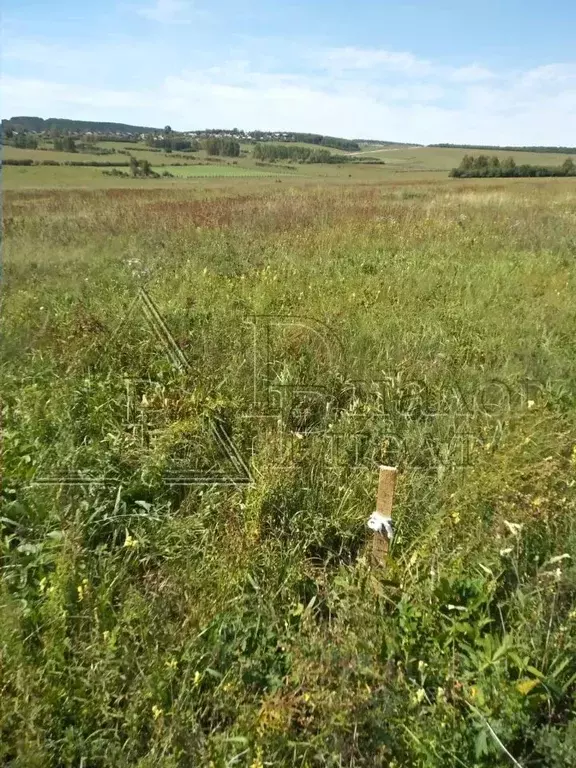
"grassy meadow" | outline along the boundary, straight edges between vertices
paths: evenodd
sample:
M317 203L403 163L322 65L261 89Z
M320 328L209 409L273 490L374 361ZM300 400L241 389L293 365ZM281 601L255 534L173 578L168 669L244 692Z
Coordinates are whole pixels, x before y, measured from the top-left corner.
M296 178L113 180L94 168L8 167L4 170L4 287L2 321L2 474L0 624L0 763L16 767L151 768L301 766L409 768L529 766L568 768L576 763L576 189L572 179L458 181L384 167L298 168ZM368 519L374 508L379 463L399 466L392 548L386 569L370 567Z
M337 149L330 150L333 155L342 156L342 163L326 164L313 164L256 162L252 156L253 145L242 144L240 158L210 157L204 149L195 152L177 151L170 153L150 149L142 142L134 145L119 141L96 143L96 148L108 150L111 154L70 153L54 150L50 141L37 149L20 149L10 146L3 147L3 158L9 161L30 159L38 165L28 166L7 165L3 170L3 184L5 189L35 189L39 187L84 188L130 188L142 186L142 180L129 178L107 178L106 172L112 168L66 166L68 162L92 162L119 163L118 169L126 173L130 153L140 160L148 160L154 171L160 174L166 171L176 178L171 185L177 188L185 178L192 184L196 180L240 178L256 178L275 177L281 180L289 175L306 186L312 185L402 183L409 181L441 181L446 179L450 170L459 165L466 150L451 148L419 147L391 147L381 148L363 147L361 152L347 153ZM569 155L545 153L474 150L476 155L498 156L501 162L511 156L517 164L560 165ZM54 161L61 164L56 166L41 164ZM345 162L349 158L364 162ZM299 142L298 146L316 148ZM144 185L150 186L150 180L144 180Z

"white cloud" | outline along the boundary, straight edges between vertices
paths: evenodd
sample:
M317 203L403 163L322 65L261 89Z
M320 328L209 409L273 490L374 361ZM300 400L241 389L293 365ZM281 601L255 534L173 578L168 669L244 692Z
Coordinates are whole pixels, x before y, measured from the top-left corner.
M576 62L574 63L551 64L538 67L524 74L521 79L522 84L528 87L541 86L547 88L557 85L570 86L576 89Z
M220 60L217 66L180 71L168 59L146 48L147 60L164 62L165 73L153 71L156 76L123 81L124 86L106 85L117 81L85 75L96 70L78 54L78 62L83 61L86 66L75 68L70 64L74 54L69 52L66 69L53 68L45 79L5 76L2 83L4 114L35 114L83 119L113 120L144 125L170 124L179 129L196 129L213 125L276 130L301 130L337 135L423 143L544 144L573 145L576 122L576 63L548 64L522 72L492 72L478 64L457 68L437 65L407 54L378 51L378 56L362 56L358 49L333 49L316 55L325 65L313 73L300 71L302 64L310 61L304 55L277 73L252 66L248 57L232 61ZM343 70L325 62L348 61ZM26 54L33 59L40 51L31 47ZM101 50L94 55L101 62Z
M428 61L418 58L411 53L374 49L364 49L353 47L342 47L327 50L318 56L318 62L329 68L342 71L349 70L364 70L379 69L403 73L409 75L428 75L432 70L432 65Z
M185 24L190 23L190 14L193 9L193 4L185 0L155 0L151 5L137 8L137 13L148 20L163 24Z
M463 83L474 83L494 79L496 74L490 70L477 64L473 64L468 66L463 67L452 70L448 78L454 82Z
M95 89L36 79L27 79L4 76L1 81L2 101L10 105L9 114L40 114L45 116L68 117L73 119L78 108L85 114L85 107L99 111L101 115L107 110L113 110L116 115L123 109L148 108L157 94L151 91L141 90L135 91L100 88ZM101 116L101 120L107 119Z

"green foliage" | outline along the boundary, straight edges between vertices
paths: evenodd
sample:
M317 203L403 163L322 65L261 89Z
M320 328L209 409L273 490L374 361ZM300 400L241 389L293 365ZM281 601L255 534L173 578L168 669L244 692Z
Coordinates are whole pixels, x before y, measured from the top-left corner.
M255 130L249 132L248 137L250 140L258 142L276 142L281 141L285 143L304 143L311 144L348 151L356 151L360 150L360 146L357 141L311 133L285 132L273 132L267 131ZM237 139L246 139L245 132L234 129L225 129L211 128L204 131L198 131L197 135L208 139L210 138L231 137Z
M3 158L2 165L30 166L34 165L34 160L30 158Z
M167 133L161 138L151 133L146 136L146 143L147 147L155 149L162 149L167 152L180 151L198 151L200 147L199 141L176 136Z
M99 134L124 133L143 133L154 132L154 128L109 122L73 120L58 118L51 118L45 119L33 116L19 116L1 120L4 129L9 128L19 131L32 131L38 133L54 131L58 133L70 132L75 133L85 133L89 131Z
M217 156L240 157L240 146L239 142L231 138L225 137L209 137L204 140L202 144L208 155Z
M459 178L498 177L553 177L576 176L576 165L571 158L567 158L561 166L557 167L538 166L525 164L517 166L513 158L509 157L501 163L496 156L490 158L485 155L474 157L465 155L459 167L452 169L449 176Z
M36 149L38 146L38 141L37 137L33 134L21 131L15 134L13 132L11 144L15 147L21 149Z
M300 146L292 146L288 144L255 143L253 151L253 157L257 160L262 160L272 162L279 160L287 160L308 163L331 163L335 162L342 163L348 159L344 156L332 155L327 149L314 149L310 147Z
M73 137L69 136L65 136L63 137L54 137L53 142L53 146L55 151L73 152L77 152L77 148L76 143Z
M130 155L129 163L130 173L133 177L142 177L146 178L151 177L158 178L159 174L155 173L152 169L150 161L146 159L137 160L136 156Z

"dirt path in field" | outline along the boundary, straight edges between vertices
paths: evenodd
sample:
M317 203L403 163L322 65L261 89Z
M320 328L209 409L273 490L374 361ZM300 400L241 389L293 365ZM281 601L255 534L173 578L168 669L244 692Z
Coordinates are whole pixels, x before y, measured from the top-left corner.
M346 153L346 155L351 156L355 156L373 153L387 152L405 150L422 149L427 148L422 146L403 146L399 147L383 148L371 150L365 150L357 152Z

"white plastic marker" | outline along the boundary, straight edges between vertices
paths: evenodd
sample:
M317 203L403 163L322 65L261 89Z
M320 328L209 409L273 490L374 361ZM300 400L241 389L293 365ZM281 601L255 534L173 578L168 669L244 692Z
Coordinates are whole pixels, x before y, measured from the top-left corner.
M390 543L393 537L392 511L397 473L397 468L388 466L380 466L376 510L369 519L367 525L374 532L372 550L372 564L381 566L385 565Z

